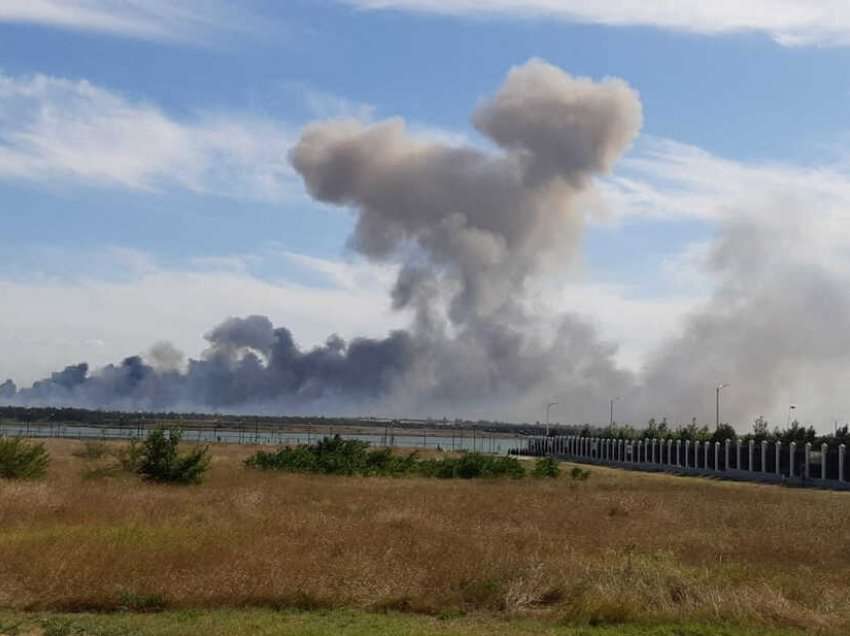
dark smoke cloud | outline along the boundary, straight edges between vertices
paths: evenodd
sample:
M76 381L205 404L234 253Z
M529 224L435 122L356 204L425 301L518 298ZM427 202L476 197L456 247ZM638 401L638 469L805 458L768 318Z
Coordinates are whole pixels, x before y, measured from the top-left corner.
M15 394L15 401L22 403L132 408L208 407L238 409L277 403L297 408L309 403L376 398L391 391L393 385L410 365L414 354L411 338L405 332L397 332L382 340L356 339L348 343L337 337L331 337L325 345L305 352L297 348L288 329L274 327L267 318L260 316L229 319L206 335L210 345L200 360L190 360L186 372L158 369L138 356L129 357L117 365L109 365L90 374L87 364L71 366Z
M356 339L347 345L335 336L316 350L300 351L289 332L261 316L228 319L206 335L209 347L200 360L189 360L183 371L182 357L161 344L148 355L149 362L135 357L90 374L85 366L72 367L16 394L17 401L146 407L172 405L242 408L309 405L314 408L343 409L362 404L414 414L479 414L494 417L526 417L555 395L568 402L575 417L586 417L612 394L632 386L633 379L614 365L614 348L599 341L592 327L569 315L539 319L525 308L526 285L554 252L567 261L578 249L584 218L576 203L596 175L607 173L639 131L643 115L638 95L622 81L577 79L542 61L536 59L512 70L497 94L479 104L472 117L476 129L493 144L492 150L440 143L411 135L401 118L368 125L355 121L320 122L307 127L289 158L314 199L352 209L357 219L349 246L370 260L395 263L400 269L391 297L394 309L411 313L411 327L380 340Z

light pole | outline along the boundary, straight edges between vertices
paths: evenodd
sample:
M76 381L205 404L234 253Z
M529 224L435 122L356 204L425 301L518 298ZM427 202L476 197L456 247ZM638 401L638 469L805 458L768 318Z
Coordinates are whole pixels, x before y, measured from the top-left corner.
M610 410L609 427L613 430L614 422L614 406L615 402L621 398L619 396L610 400Z
M786 422L786 428L790 428L791 415L791 411L797 409L796 405L792 404L788 407Z
M720 421L719 411L720 405L720 393L722 389L728 387L730 384L721 384L716 387L716 430L719 429Z
M550 411L552 407L559 404L558 402L549 402L546 407L546 436L549 437L550 421Z

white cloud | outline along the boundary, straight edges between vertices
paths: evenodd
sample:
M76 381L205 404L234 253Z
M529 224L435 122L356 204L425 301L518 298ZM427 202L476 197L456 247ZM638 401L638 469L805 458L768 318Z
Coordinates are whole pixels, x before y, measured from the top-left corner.
M346 338L357 336L381 336L402 324L402 317L391 312L386 287L386 272L361 263L346 264L284 253L284 257L298 260L299 267L314 270L330 284L310 286L289 279L269 281L250 274L250 266L240 255L179 268L159 267L151 256L131 250L110 249L98 256L111 260L128 275L106 279L90 276L0 278L0 306L15 308L0 313L0 378L11 377L23 386L68 364L86 361L96 366L118 361L129 355L145 353L155 342L166 339L188 354L196 357L206 345L201 336L228 316L268 315L276 325L289 327L302 347L321 343L334 332ZM68 254L68 261L75 261L75 255Z
M171 117L155 106L144 102L131 100L85 81L74 81L40 75L20 79L0 74L0 177L42 181L68 180L87 184L149 190L177 187L200 193L211 193L247 198L276 200L301 189L286 159L293 134L281 123L245 115L198 114L186 121Z
M27 23L72 30L99 32L135 38L154 40L203 41L216 32L253 29L253 19L243 11L238 11L220 0L75 0L3 0L0 4L0 22Z
M788 249L787 258L805 259L831 269L850 269L850 235L846 232L850 224L850 166L843 161L807 166L775 162L740 162L716 156L696 147L663 139L643 138L634 153L621 162L615 175L600 183L600 199L609 217L616 219L699 220L711 223L745 221L777 236L777 249Z
M565 21L623 26L645 26L676 31L714 35L741 32L762 32L784 45L850 45L850 5L844 0L681 0L555 0L341 0L359 8L372 10L391 9L457 15L540 17L560 19Z
M357 101L320 89L303 82L289 82L284 85L303 105L309 114L316 119L355 119L367 122L373 118L376 108L370 104Z

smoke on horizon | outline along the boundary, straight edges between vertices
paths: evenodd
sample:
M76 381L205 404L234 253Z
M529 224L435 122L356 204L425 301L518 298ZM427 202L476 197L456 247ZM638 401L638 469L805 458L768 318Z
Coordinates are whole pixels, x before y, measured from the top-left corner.
M348 245L365 259L399 266L390 300L394 309L410 316L410 326L380 339L329 337L324 346L299 350L291 333L263 316L227 319L205 335L209 345L199 359L188 359L164 341L145 354L93 371L84 363L68 367L22 390L10 381L0 385L0 401L15 403L139 409L216 409L263 412L387 413L413 415L534 419L542 404L554 398L566 404L571 422L597 421L601 406L614 396L628 396L620 408L627 419L666 416L674 423L709 418L712 386L725 381L736 387L722 418L744 428L759 409L794 400L787 387L809 386L812 395L841 391L842 369L850 360L850 303L844 278L826 268L783 258L775 237L743 219L723 227L708 264L720 283L712 300L685 323L683 333L664 344L638 377L615 363L616 346L601 341L592 325L570 313L543 317L529 309L530 286L551 267L568 267L579 258L585 217L580 201L594 186L594 178L608 173L639 132L643 114L638 94L621 80L594 81L573 77L538 59L511 70L500 90L477 106L471 120L489 146L451 144L417 137L397 118L369 124L358 121L326 121L308 125L289 158L315 200L349 209L357 217Z

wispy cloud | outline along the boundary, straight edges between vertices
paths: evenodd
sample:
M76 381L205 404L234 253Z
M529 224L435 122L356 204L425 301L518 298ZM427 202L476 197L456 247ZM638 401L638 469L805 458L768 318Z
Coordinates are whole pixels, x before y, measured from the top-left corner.
M205 41L217 33L255 28L255 21L247 12L219 0L69 0L3 0L0 4L0 22L33 24L78 31L90 31L148 40Z
M634 152L621 162L616 174L600 184L601 196L607 212L616 218L690 220L724 224L743 222L759 227L788 242L788 258L807 258L829 268L850 266L850 239L845 231L850 224L850 166L843 160L811 165L775 162L743 162L717 156L697 147L664 139L647 137L641 140Z
M674 2L663 0L621 0L615 1L561 0L341 0L346 3L363 9L376 10L392 9L452 15L541 17L561 19L565 21L623 26L644 26L676 31L714 35L741 32L762 32L784 45L850 45L850 5L844 0L709 0L678 0Z
M171 117L154 105L129 99L85 81L73 81L41 75L23 78L0 75L0 178L52 182L58 179L93 185L155 190L176 187L199 193L210 193L246 198L276 200L299 188L286 158L292 135L282 123L249 115L199 113L187 119Z
M288 90L305 109L312 118L321 119L356 119L364 121L372 120L376 109L373 105L350 99L318 88L304 82L290 82L285 85Z

